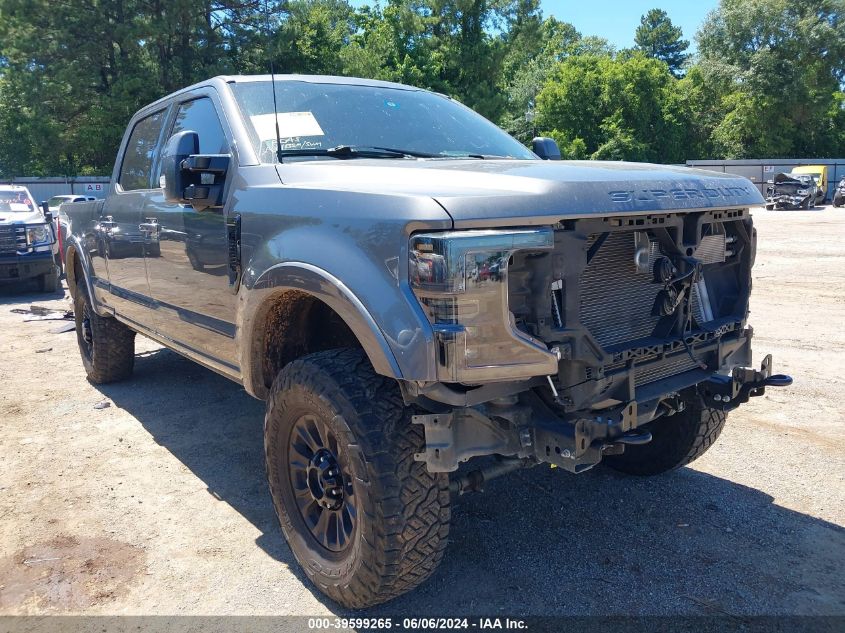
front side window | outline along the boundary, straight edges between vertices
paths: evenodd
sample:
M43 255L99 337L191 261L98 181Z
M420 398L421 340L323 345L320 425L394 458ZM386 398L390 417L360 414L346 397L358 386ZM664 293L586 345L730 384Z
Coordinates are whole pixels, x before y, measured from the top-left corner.
M211 98L203 97L181 104L172 130L171 135L181 131L191 130L197 133L199 138L199 154L225 154L229 152L229 147L221 124Z
M154 155L164 120L164 111L162 110L138 121L133 129L125 151L119 178L119 185L126 191L150 188L150 180Z
M415 152L442 158L457 158L477 155L523 159L534 159L534 155L518 142L492 123L468 108L454 101L431 92L379 86L315 83L292 80L276 81L279 129L283 149L290 152L324 150L342 145L389 148ZM275 117L273 107L273 87L270 81L252 81L232 84L232 89L260 160L268 164L276 161Z

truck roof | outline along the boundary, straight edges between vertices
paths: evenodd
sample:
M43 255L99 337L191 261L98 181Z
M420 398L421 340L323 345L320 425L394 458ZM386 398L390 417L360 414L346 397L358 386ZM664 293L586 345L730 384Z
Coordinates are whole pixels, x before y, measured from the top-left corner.
M343 76L292 74L275 74L274 78L276 82L295 81L314 83L349 85L378 87L412 91L419 91L423 89L398 83L385 81ZM218 87L222 84L247 83L272 80L270 74L262 75L219 75L191 85L169 94L143 108L144 110L181 93L207 86L214 86Z

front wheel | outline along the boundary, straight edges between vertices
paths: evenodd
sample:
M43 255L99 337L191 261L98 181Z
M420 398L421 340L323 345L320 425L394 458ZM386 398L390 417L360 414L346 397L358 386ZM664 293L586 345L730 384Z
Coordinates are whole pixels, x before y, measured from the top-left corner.
M697 459L713 445L720 434L726 421L726 413L704 406L696 396L683 411L670 416L660 418L646 425L641 429L652 433L652 441L646 444L626 446L623 454L606 457L604 461L613 469L627 474L648 476L659 474L679 468Z
M284 534L295 557L311 581L327 596L346 607L361 608L385 602L416 587L433 573L442 558L447 542L451 512L447 474L430 474L423 463L414 460L414 453L424 452L424 427L410 423L411 410L405 407L395 381L376 374L362 350L340 349L315 353L288 364L277 376L268 399L265 421L266 468L272 498Z

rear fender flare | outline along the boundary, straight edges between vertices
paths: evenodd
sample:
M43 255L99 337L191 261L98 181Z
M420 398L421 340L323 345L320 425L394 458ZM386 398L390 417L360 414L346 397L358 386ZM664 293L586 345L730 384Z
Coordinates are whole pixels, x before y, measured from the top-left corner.
M79 262L79 268L82 272L85 287L91 305L99 316L111 316L110 312L103 307L98 301L94 286L94 278L91 263L77 236L68 234L66 238L65 249L65 269L69 292L75 298L78 284L76 263Z

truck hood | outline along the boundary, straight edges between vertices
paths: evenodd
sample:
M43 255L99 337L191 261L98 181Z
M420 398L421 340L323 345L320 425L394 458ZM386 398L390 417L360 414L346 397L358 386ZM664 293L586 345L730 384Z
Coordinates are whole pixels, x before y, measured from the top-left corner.
M357 160L347 160L291 162L277 166L282 183L293 187L348 190L379 195L431 196L444 208L458 227L489 226L492 219L497 225L539 224L583 216L752 206L764 204L764 198L748 179L733 175L691 168L639 163L583 161L498 160L458 159L430 160Z

